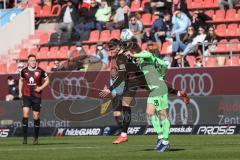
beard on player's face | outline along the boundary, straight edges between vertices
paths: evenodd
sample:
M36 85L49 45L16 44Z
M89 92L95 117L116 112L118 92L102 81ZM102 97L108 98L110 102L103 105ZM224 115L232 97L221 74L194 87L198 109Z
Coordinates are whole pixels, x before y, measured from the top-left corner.
M34 58L30 58L28 61L28 66L32 68L36 68L37 64L36 59Z

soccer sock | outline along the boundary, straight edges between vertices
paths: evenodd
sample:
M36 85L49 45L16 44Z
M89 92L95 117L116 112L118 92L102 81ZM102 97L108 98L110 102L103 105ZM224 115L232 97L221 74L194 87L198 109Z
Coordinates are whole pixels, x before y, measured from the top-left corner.
M115 119L117 123L119 131L120 130L122 130L123 120L122 121L122 116L115 116Z
M26 139L27 136L28 126L28 118L24 118L23 116L22 121L22 127L23 135Z
M157 133L158 137L159 136L163 134L163 130L160 123L159 117L155 114L150 117L151 121L152 124Z
M34 126L35 138L38 138L40 125L40 119L35 120L34 118Z
M122 132L127 134L128 128L130 124L131 120L131 108L129 107L123 106L123 127Z
M170 129L170 122L167 118L163 120L162 120L163 134L163 139L167 141L169 137Z

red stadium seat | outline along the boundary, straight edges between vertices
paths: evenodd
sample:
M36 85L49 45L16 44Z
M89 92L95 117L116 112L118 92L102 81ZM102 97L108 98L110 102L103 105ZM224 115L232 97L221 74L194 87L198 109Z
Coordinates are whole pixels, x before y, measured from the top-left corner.
M161 54L172 54L172 47L171 42L167 41L163 43L161 51Z
M114 30L112 30L111 33L111 38L120 39L120 33L121 35L120 30L116 29Z
M142 0L141 7L142 11L144 8L145 3L150 2L150 0Z
M186 56L186 60L187 60L190 66L190 67L194 67L195 65L195 57L193 56Z
M48 57L52 59L55 59L59 57L60 56L59 53L58 47L51 47L49 51L49 53Z
M12 63L10 64L9 65L7 71L8 74L13 74L18 72L17 68L17 64L16 63Z
M87 42L91 43L95 43L99 41L99 37L100 33L98 30L93 30L95 31L91 31L89 38L89 40ZM84 42L86 42L85 40Z
M19 59L24 60L26 60L28 56L28 50L24 48L22 48L19 53Z
M225 11L223 10L217 10L215 13L214 18L213 16L213 21L219 21L222 22L220 21L225 21Z
M58 5L54 5L51 10L51 16L59 16L61 11L61 5L57 4Z
M41 13L41 6L37 5L35 6L34 7L34 11L35 17L39 17Z
M0 63L0 74L6 74L7 72L7 64L3 63Z
M219 24L221 25L217 25L216 29L216 33L218 36L222 36L222 37L226 36L226 24Z
M240 10L239 8L236 16L236 20L239 21L240 21Z
M38 50L37 48L31 48L29 52L29 54L32 54L37 56Z
M227 45L228 44L224 44L228 42L227 41L226 39L222 39L219 43L218 45L217 43L217 46L215 50L214 49L213 53L225 53L229 51Z
M59 50L59 56L62 55L68 55L69 49L69 47L67 46L61 46Z
M110 34L110 30L103 30L102 32L101 30L99 41L102 42L106 42L110 40L111 35Z
M48 64L48 62L40 62L38 65L39 67L46 71Z
M197 9L202 8L202 0L194 0L194 2L192 4L192 9Z
M85 50L86 53L90 52L89 51L89 46L87 45L85 45L81 47Z
M232 56L232 64L231 62L231 58L229 57L226 58L226 61L225 66L239 66L240 65L239 60L239 56Z
M135 12L139 11L139 9L141 5L141 4L140 0L133 0L131 3L131 8L130 6L131 12Z
M142 15L141 19L144 25L146 26L150 26L151 24L151 14L150 13L146 13Z
M217 65L217 58L212 56L213 57L207 57L206 61L205 62L205 67L216 67Z
M48 57L48 47L43 47L41 48L40 49L40 50L37 55L37 58L40 59L47 59Z
M213 2L213 0L204 0L203 3L203 7L206 8L212 8Z
M240 44L239 46L239 40L237 39L232 39L228 42L232 42L234 44L229 44L228 47L230 51L235 52L240 52L240 46L239 48Z
M214 10L208 10L204 12L206 13L205 14L212 18L213 18L214 14Z
M186 0L187 6L188 9L192 9L192 2L193 4L192 0Z
M228 10L227 10L226 15L225 19L226 17L226 21L236 21L237 19L236 9L230 9Z
M96 55L96 45L91 45L89 50L88 55L93 55L91 56Z
M43 6L40 16L41 17L47 17L51 15L51 6L46 5L44 6Z
M229 36L237 36L238 26L237 24L229 24L227 30L226 35Z
M40 35L39 45L40 43L40 45L43 44L48 43L49 39L49 37L50 37L48 33L42 33L44 34Z

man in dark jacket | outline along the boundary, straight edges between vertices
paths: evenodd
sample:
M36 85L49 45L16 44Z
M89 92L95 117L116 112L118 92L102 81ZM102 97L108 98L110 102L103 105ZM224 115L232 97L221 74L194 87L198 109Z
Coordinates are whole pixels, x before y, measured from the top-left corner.
M80 23L74 27L77 33L80 35L87 31L89 31L95 28L96 22L96 20L95 15L99 7L98 6L96 0L91 0L90 5L90 9L86 11L85 10L84 17L80 19Z
M71 35L73 27L73 26L77 24L78 22L78 11L76 7L72 4L72 1L68 1L67 4L67 6L63 7L63 9L61 11L59 18L58 17L59 24L56 28L57 32L60 33L65 32L65 31L70 33Z

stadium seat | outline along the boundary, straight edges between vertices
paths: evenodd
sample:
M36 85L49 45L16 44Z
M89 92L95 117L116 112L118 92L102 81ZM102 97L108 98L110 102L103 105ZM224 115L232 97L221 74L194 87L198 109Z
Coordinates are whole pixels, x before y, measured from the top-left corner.
M227 27L226 29L226 24L219 24L221 25L217 25L216 29L216 33L217 35L222 37L226 36L226 31Z
M214 17L213 15L213 20L214 22L218 22L225 21L225 11L223 10L217 10L215 13Z
M8 74L13 74L18 72L17 68L17 64L16 63L12 63L10 64L9 65L7 71Z
M193 1L191 9L198 9L202 8L202 2L204 1L200 0L194 0L194 3Z
M236 21L237 19L236 9L231 9L227 10L225 19L227 20L225 21Z
M50 48L48 57L52 59L55 59L59 57L59 52L58 47L55 46Z
M103 30L102 32L101 30L99 41L102 42L106 42L110 40L111 34L110 35L110 30Z
M167 41L163 43L162 48L160 53L163 54L172 54L172 47L171 42Z
M47 17L51 15L51 6L46 5L44 6L43 7L41 13L39 16L40 17Z
M213 18L214 14L214 10L208 10L204 12L206 13L205 14L212 18Z
M193 4L192 0L186 0L187 6L188 9L192 9L192 2Z
M145 4L146 3L151 1L149 0L142 0L141 4L141 8L143 11Z
M216 67L217 65L217 61L216 57L212 56L211 57L207 57L205 63L205 67Z
M213 0L204 0L202 6L203 4L203 8L212 8L213 2Z
M0 74L6 74L7 72L7 64L3 63L0 63Z
M99 41L99 37L100 33L98 30L93 30L95 31L91 31L89 38L89 40L87 42L91 43L95 43ZM85 40L84 42L86 42Z
M229 24L227 28L227 30L226 35L229 36L239 36L237 35L238 31L238 25L236 24Z
M35 17L39 17L41 13L41 6L37 5L35 6L34 7L34 13Z
M228 42L227 41L226 39L222 39L219 43L214 51L211 52L214 53L224 53L229 51L227 45L228 44L224 44Z
M139 9L141 5L141 4L140 0L132 0L131 3L131 8L130 6L131 12L135 12L139 11Z
M48 62L44 61L43 62L39 62L39 64L38 64L40 68L41 68L46 71L48 64Z
M231 62L231 58L229 57L226 58L226 61L225 66L239 66L240 65L239 60L239 56L232 56L232 64Z
M68 55L68 51L69 52L68 46L61 46L59 50L59 56L62 55Z
M51 10L51 16L59 16L61 11L61 5L57 4L58 5L54 5Z
M41 48L40 49L40 50L37 55L37 58L40 59L47 59L48 57L48 50L49 52L48 47L43 47Z
M96 45L91 45L89 49L88 55L92 55L90 56L96 55Z
M239 8L237 12L236 19L238 21L240 21L240 10Z
M32 54L37 56L38 50L37 48L31 48L29 52L29 54Z
M22 60L26 60L28 56L28 50L26 48L22 48L19 53L19 59Z
M142 15L141 20L143 22L144 26L150 26L151 24L151 14L150 13L146 13Z
M190 67L194 67L195 65L195 57L193 56L186 56L186 60L187 60L190 66Z
M228 42L234 43L233 44L229 44L228 47L230 51L235 52L240 52L239 41L238 39L232 39Z
M120 30L116 29L114 30L112 30L111 33L111 38L120 39L120 33L121 35Z
M85 51L87 54L89 51L89 46L87 45L83 45L82 47Z
M49 40L50 35L47 33L42 33L44 34L40 35L39 45L47 43Z

